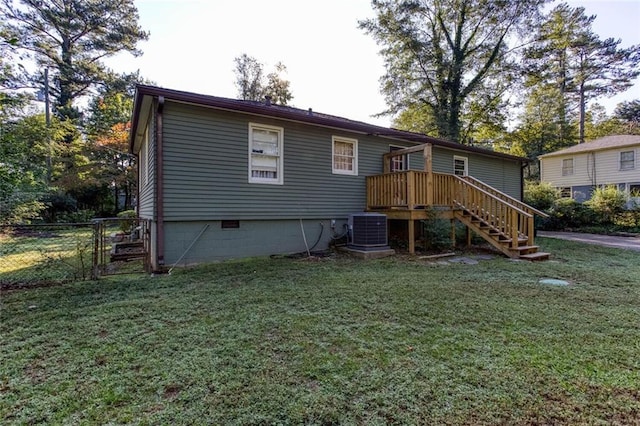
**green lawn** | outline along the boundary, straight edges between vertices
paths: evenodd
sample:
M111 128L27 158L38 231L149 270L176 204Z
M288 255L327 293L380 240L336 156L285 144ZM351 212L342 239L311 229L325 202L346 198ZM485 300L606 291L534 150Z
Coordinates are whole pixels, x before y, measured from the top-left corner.
M94 423L193 424L635 424L640 420L640 265L638 253L541 238L543 249L554 254L553 260L541 263L513 262L500 256L474 265L440 265L405 257L366 261L340 257L317 260L259 259L222 263L173 272L172 276L122 276L40 289L4 292L0 307L0 423L90 424ZM565 288L538 284L540 278L561 278L572 283Z

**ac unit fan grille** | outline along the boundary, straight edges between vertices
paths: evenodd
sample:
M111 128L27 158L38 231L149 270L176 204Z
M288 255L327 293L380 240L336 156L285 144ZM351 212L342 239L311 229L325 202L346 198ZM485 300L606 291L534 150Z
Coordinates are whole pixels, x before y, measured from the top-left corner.
M350 244L354 246L367 247L380 247L387 246L387 223L386 216L382 214L354 214L349 217L351 238Z

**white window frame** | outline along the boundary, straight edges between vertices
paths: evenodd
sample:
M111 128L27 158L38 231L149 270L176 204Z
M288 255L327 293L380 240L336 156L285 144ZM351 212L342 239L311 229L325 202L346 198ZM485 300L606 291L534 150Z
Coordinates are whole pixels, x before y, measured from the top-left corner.
M283 185L284 181L283 159L284 155L283 145L284 135L284 129L281 127L274 126L255 123L249 123L248 140L248 182L253 183L264 184ZM253 151L253 135L255 130L259 130L277 133L277 154L266 154ZM258 156L276 158L276 178L257 177L253 175L253 159Z
M627 151L621 151L619 154L619 170L622 171L634 170L635 168L635 150L631 150ZM632 157L631 160L625 160L626 162L630 162L630 168L629 166L625 167L623 167L623 154L629 154L627 153L631 153Z
M405 154L401 156L392 157L390 160L390 172L396 172L405 171L409 170L410 159L409 154ZM389 145L389 152L393 152L396 150L400 150L408 147L403 146L393 145Z
M454 154L453 159L453 174L459 176L464 176L468 176L468 157L459 156ZM457 173L456 164L457 161L462 161L464 165L464 167L463 174L461 175Z
M574 159L573 157L571 158L566 158L561 160L561 170L562 176L573 176L574 174ZM570 167L568 166L568 162L570 162ZM567 162L567 165L565 165L565 162Z
M332 165L332 173L335 174L358 176L358 140L339 136L332 136L332 155L331 159ZM352 161L352 168L351 170L336 168L336 157L340 154L336 154L336 143L344 143L353 145L353 157L350 157Z

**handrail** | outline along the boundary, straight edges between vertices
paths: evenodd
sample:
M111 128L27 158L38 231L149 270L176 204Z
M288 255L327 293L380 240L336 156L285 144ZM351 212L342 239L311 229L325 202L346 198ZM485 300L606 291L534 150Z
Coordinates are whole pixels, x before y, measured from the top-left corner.
M462 182L466 185L471 187L477 190L504 205L508 206L512 209L516 210L519 213L524 215L529 218L531 218L534 216L532 214L515 206L511 205L501 198L486 190L474 184L469 182L461 177L456 175L454 175L458 180Z
M502 197L509 200L511 203L516 204L523 206L528 210L530 210L534 213L544 218L548 218L549 215L513 197L498 190L471 176L467 175L468 176L464 176L464 179L472 181L477 185L486 189L489 189L489 191Z
M528 246L533 245L534 223L533 214L528 212L497 196L491 192L472 182L459 176L455 176L455 180L461 187L456 192L455 196L462 198L459 200L452 200L452 202L461 206L470 213L486 223L510 239L509 245L511 250L515 250L519 247L521 236L526 237Z

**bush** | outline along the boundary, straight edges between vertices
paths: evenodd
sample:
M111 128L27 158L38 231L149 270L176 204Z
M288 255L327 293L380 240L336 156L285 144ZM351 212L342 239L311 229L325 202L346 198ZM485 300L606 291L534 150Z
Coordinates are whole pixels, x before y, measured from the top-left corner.
M596 188L593 192L591 199L585 203L587 205L596 213L600 222L606 224L613 224L617 216L624 212L628 201L628 198L625 192L621 190L615 185L607 185L609 186Z
M549 183L528 181L525 183L524 194L524 202L529 205L541 211L549 211L556 201L560 199L560 191Z
M131 233L135 224L135 219L137 215L135 210L126 210L118 213L117 216L118 218L131 219L129 220L125 220L121 221L120 226L121 231L127 234Z
M91 210L78 210L76 211L59 213L56 218L56 223L86 223L91 221L95 216L95 211Z
M575 228L592 225L598 223L598 216L586 205L569 198L562 198L555 201L549 210L550 217L546 220L542 227L548 230L561 230Z

